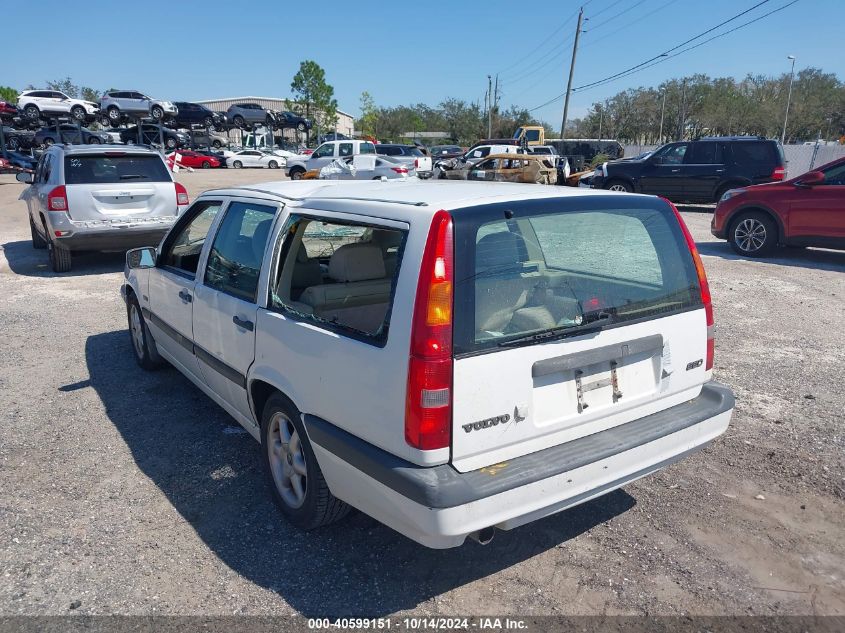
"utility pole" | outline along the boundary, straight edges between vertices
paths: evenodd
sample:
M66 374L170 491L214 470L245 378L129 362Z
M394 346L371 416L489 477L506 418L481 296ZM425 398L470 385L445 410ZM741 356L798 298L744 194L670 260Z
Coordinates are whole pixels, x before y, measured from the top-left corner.
M602 138L602 134L603 114L604 108L605 107L601 106L599 111L600 113L600 117L599 128L598 137L600 141Z
M487 138L492 138L492 80L491 75L488 75L488 93L488 129Z
M498 90L498 72L495 79L493 95L494 95L493 100L493 109L496 114L498 113L498 103L499 99ZM492 135L492 130L491 133Z
M658 140L658 144L662 144L663 133L664 117L665 109L666 93L666 89L664 88L662 97L662 101L660 123L659 132L657 142Z
M565 128L567 120L571 90L575 66L579 40L583 19L583 5L579 12L574 41L569 74L567 85L560 136L563 140L565 137Z
M794 78L795 56L789 55L787 58L791 60L792 64L791 67L791 71L789 87L785 113L784 122L781 140L781 145L785 144L785 139L786 133L788 116L791 99L791 95L793 84Z
M677 135L676 141L682 141L684 137L684 129L686 117L686 106L685 102L686 94L686 79L684 77L682 87L682 98L679 107L679 115Z

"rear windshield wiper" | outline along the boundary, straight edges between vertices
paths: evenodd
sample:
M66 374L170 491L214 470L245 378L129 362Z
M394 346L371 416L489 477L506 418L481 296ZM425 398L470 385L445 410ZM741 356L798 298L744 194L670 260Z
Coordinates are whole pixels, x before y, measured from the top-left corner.
M613 320L613 315L607 312L601 311L585 314L580 324L567 325L551 328L543 331L509 340L498 343L499 347L517 346L526 343L540 342L556 340L588 332L599 331Z

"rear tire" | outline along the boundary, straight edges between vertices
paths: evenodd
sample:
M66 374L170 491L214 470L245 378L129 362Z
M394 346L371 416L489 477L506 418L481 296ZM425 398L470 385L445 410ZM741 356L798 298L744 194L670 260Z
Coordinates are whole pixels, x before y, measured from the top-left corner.
M30 104L24 108L24 113L27 119L31 121L37 121L40 117L40 111L38 107L34 105Z
M42 250L47 248L47 242L37 231L36 226L31 217L30 216L29 220L31 231L31 235L33 249Z
M297 124L296 128L298 132L302 133L306 132L306 125L301 122Z
M238 115L240 116L235 116L233 120L234 125L239 128L244 128L245 126L245 122L242 116Z
M128 330L136 362L145 370L152 371L160 368L166 363L158 353L155 342L144 319L142 310L134 294L129 293L127 297L127 308Z
M169 149L175 149L177 145L177 141L171 137L165 139L165 146Z
M738 188L743 186L742 185L729 183L721 186L716 190L714 202L718 203L726 192L732 189Z
M349 513L351 507L332 495L325 481L302 423L300 413L290 401L277 392L269 398L264 408L261 427L261 463L275 502L290 523L303 530L309 530L324 526L339 520Z
M54 272L59 273L69 272L72 267L72 258L70 250L63 246L55 244L54 240L50 239L45 227L45 231L48 235L47 248L50 265Z
M216 149L220 149L222 147L222 143L220 141L216 140L212 142L212 147Z
M116 127L119 124L121 116L120 110L115 106L111 106L113 107L108 108L107 112L108 118L111 124Z
M778 232L777 227L772 219L764 213L756 211L742 213L732 221L728 237L734 251L740 255L748 257L764 257L770 254L777 244L778 240Z
M17 137L13 136L8 138L6 142L7 149L10 151L18 151L20 148L20 142Z
M606 189L610 191L632 193L634 188L628 183L624 181L620 180L612 180L607 184Z

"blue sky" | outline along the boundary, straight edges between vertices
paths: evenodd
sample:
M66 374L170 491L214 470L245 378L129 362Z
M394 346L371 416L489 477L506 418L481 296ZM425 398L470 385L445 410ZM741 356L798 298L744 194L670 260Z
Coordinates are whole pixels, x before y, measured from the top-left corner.
M83 12L64 1L40 0L38 15L55 17L61 26L52 36L33 38L29 28L4 29L5 62L0 73L0 84L21 88L64 77L97 88L134 88L163 99L192 100L248 95L290 96L290 82L302 59L313 59L324 67L342 110L358 115L361 91L368 90L380 106L423 102L434 106L447 96L482 102L489 74L500 73L501 104L537 107L565 90L576 10L584 3L586 17L573 86L577 86L614 74L660 53L754 5L761 0L601 0L531 3L500 0L433 2L284 2L253 0L244 5L230 2L143 2L137 22L126 9L109 18L111 3L89 2ZM781 73L789 70L788 54L797 56L796 69L814 65L845 78L842 0L799 0L796 4L735 33L611 84L573 94L569 116L581 116L592 103L631 86L654 85L665 79L699 72L714 76ZM3 8L4 24L34 24L31 5L16 1ZM757 9L716 32L723 31L785 4L790 0L770 0ZM557 127L561 121L562 99L537 110L537 114Z

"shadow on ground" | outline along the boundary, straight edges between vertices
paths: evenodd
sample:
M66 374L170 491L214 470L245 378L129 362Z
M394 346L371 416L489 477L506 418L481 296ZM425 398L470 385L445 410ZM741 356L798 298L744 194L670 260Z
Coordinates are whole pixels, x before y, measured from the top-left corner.
M104 404L108 417L124 438L140 470L157 485L215 555L241 576L276 593L305 616L362 614L383 615L414 607L434 596L495 573L555 547L632 508L636 500L620 490L579 507L510 532L501 532L486 548L469 541L459 549L440 551L425 549L361 513L354 513L338 524L305 534L289 526L274 507L258 464L258 446L249 434L239 432L235 422L172 367L153 373L144 372L134 362L127 333L115 331L88 337L85 352L91 383ZM86 380L59 388L67 392L87 386Z
M50 266L46 249L37 250L32 247L31 240L4 243L1 248L12 272L18 275L41 277L68 277L94 275L116 272L123 270L126 255L122 252L118 253L85 252L72 254L72 270L65 273L54 273Z
M845 271L845 251L841 251L807 248L779 247L774 251L772 256L763 258L750 258L738 255L727 241L709 241L705 242L697 242L698 251L702 255L718 257L729 260L751 261L784 266L833 271Z

